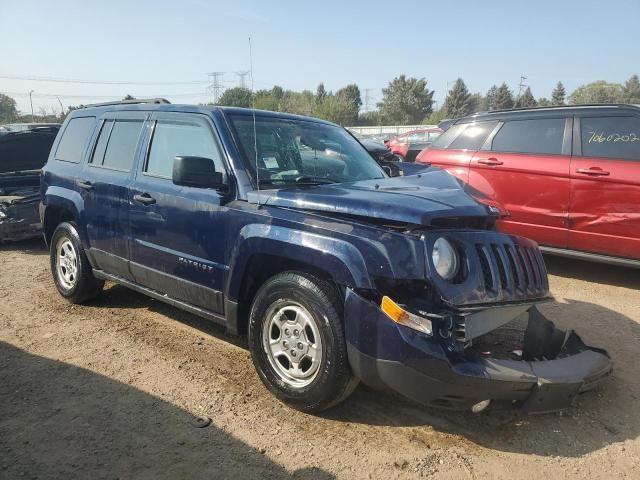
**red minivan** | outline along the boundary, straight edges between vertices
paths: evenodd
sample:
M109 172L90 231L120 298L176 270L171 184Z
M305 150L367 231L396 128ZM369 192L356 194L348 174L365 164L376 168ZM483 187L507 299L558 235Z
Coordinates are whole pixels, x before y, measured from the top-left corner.
M640 267L640 107L632 105L588 105L506 110L477 114L457 120L431 146L420 153L415 161L445 168L467 184L471 192L501 205L510 215L499 222L498 228L503 232L521 235L534 239L548 252Z

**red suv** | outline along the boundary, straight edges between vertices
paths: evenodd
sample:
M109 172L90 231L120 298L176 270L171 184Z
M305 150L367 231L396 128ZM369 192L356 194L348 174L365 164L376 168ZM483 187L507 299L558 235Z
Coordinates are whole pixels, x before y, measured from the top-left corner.
M640 267L640 107L631 105L590 105L581 106L507 110L476 114L455 121L430 147L419 154L416 161L443 167L468 184L471 191L503 206L511 215L498 223L501 231L533 238L548 252Z
M391 150L395 154L399 156L405 161L411 162L414 161L419 152L428 147L444 131L439 128L430 128L428 129L419 129L407 132L392 138L385 143Z

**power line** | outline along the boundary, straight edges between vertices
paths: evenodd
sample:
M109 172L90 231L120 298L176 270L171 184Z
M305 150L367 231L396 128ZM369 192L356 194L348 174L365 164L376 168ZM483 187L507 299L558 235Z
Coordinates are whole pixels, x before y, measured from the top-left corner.
M206 80L165 81L140 81L118 80L90 80L65 78L42 76L37 76L0 73L0 79L20 80L24 80L41 82L64 83L108 85L162 85L166 86L171 85L187 85L208 84Z
M55 93L41 93L33 92L32 97L49 98L86 99L111 99L123 97L125 94L115 95L83 95ZM169 93L159 94L146 94L142 97L154 98L165 97L204 97L208 95L208 92L201 92L197 93L181 93L173 94ZM3 92L5 94L11 96L29 97L29 92Z

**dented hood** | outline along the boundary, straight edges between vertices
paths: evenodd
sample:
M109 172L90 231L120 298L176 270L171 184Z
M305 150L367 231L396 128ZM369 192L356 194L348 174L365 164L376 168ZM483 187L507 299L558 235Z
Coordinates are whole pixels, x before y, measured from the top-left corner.
M430 225L435 218L470 217L485 217L489 215L487 208L477 202L463 190L457 179L445 171L431 167L416 175L327 185L286 187L278 190L266 190L248 192L248 202L266 205L352 216L358 216L419 225Z

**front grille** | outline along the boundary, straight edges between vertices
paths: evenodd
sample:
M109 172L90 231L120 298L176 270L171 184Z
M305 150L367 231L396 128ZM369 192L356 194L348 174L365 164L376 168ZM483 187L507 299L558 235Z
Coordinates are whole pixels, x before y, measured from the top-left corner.
M524 246L513 243L491 243L487 244L476 244L476 250L478 254L485 288L495 296L501 297L507 295L545 296L548 290L548 281L543 259L539 249L535 246Z

